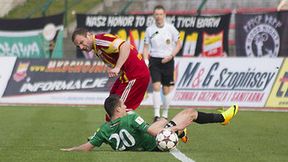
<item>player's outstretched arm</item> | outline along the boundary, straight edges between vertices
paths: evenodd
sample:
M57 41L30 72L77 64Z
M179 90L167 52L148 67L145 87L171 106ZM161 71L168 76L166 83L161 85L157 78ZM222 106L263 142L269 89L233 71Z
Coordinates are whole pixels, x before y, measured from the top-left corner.
M69 148L63 148L59 150L64 151L70 152L73 151L83 151L88 152L86 151L91 151L94 147L91 143L87 142L87 143L77 146Z

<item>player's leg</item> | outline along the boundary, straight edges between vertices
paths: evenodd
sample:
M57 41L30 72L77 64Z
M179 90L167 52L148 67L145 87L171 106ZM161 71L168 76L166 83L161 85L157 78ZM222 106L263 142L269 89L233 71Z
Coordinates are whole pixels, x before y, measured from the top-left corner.
M148 87L150 81L150 77L143 77L141 78L137 78L134 83L133 86L129 87L126 87L126 88L123 94L122 93L122 97L127 88L130 89L125 95L126 97L124 102L128 109L133 109L133 110L137 109L143 100Z
M174 86L174 84L173 79L170 78L174 78L173 77L169 77L170 79L166 79L166 81L164 82L162 82L163 96L163 108L162 117L167 118L168 118L168 116L170 105L172 99L172 95L171 92Z
M186 127L192 123L193 121L199 124L216 123L220 123L223 125L227 125L236 114L237 114L238 110L239 109L237 104L235 104L233 105L225 111L224 110L221 114L213 113L208 113L197 111L192 110L194 109L187 109L182 111L175 116L167 125L169 127L177 125L178 128L183 131L176 132L178 133L178 137L181 138L182 141L186 143L188 140L187 131Z
M152 84L153 90L153 97L152 95L153 100L154 116L154 121L152 122L155 122L160 119L160 115L161 99L161 92L160 94L161 83L159 82L155 82Z
M163 108L162 117L167 118L168 118L168 113L170 105L172 99L171 92L173 90L174 82L174 60L171 60L171 61L167 63L162 65L161 68L161 81L163 93Z
M233 117L237 114L238 110L238 105L236 104L232 106L225 111L220 114L216 113L208 113L192 110L194 109L187 109L180 112L170 121L172 121L180 128L178 129L183 129L189 125L193 122L195 122L199 124L216 123L220 123L225 125L229 123Z
M215 113L208 113L192 110L194 109L187 109L182 111L177 114L176 115L172 120L175 124L182 129L183 129L193 122L195 122L199 124L216 123L220 123L225 125L229 123L233 117L237 114L238 110L238 105L236 104L234 105L233 105L225 111L224 110L221 114Z
M186 127L190 125L197 117L197 112L192 109L186 109L175 115L172 120L168 122L168 124L164 127L169 127L176 126L176 124L179 129L180 130L176 131L176 134L178 134L178 138L179 138L183 141L181 142L187 143L188 141L188 132Z
M223 116L224 120L221 124L223 125L227 125L231 120L237 113L239 108L238 104L235 104L233 105L225 111L222 111L221 115Z
M171 126L173 126L177 125L177 127L181 130L185 129L188 125L189 126L196 118L197 120L198 112L192 109L187 109L183 110L174 116L170 122L167 124L171 124Z
M236 114L237 114L238 110L238 105L236 104L234 104L225 111L221 111L223 112L220 114L215 113L211 113L199 112L198 110L198 114L196 120L193 121L199 124L216 123L221 123L223 125L227 125Z
M164 128L168 128L168 126L165 126L169 123L168 122L165 118L158 118L160 119L154 122L152 122L154 123L150 125L149 129L152 130L156 130L154 135L153 133L153 136L155 136ZM152 133L151 131L150 133Z
M163 100L163 106L162 117L164 118L168 118L168 113L172 97L171 96L170 92L171 90L170 91L171 87L170 86L164 85L162 84Z
M142 78L133 79L126 83L120 83L118 87L114 92L114 93L119 95L121 99L124 103L127 106L126 111L129 111L137 109L141 103L143 99L148 86L150 81L150 77L140 77Z
M151 56L150 61L150 66L149 68L152 81L153 91L153 97L152 95L153 100L154 116L154 122L160 119L160 113L161 99L161 95L160 91L161 87L161 70L159 68L161 65L161 58L152 58Z

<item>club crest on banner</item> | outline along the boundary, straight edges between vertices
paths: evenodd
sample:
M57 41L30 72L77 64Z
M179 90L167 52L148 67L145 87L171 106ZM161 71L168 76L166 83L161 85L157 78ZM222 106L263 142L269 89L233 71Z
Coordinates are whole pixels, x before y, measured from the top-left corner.
M247 56L252 57L277 57L280 47L280 38L278 33L276 29L273 27L267 24L262 24L255 26L248 34L245 43L245 48L247 55Z
M287 19L288 12L271 12L267 13L259 13L261 14L249 13L247 14L239 13L235 15L235 24L236 28L235 32L236 50L236 56L259 57L266 57L268 58L282 56L287 56L287 34L288 34L287 29L288 22Z

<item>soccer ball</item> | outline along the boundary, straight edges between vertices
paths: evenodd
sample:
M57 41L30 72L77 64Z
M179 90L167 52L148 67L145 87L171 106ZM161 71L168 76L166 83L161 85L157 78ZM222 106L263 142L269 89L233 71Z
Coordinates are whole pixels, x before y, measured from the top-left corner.
M158 133L156 137L156 143L158 148L163 151L169 151L175 148L176 148L176 147L178 143L178 138L177 134L169 129L164 129Z

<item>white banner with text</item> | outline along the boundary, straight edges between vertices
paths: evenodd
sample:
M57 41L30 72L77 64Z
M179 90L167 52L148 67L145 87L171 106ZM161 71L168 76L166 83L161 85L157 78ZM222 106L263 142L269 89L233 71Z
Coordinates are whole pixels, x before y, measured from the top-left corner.
M175 64L176 83L173 92L174 96L172 102L173 105L202 106L228 106L237 102L240 106L257 107L263 107L265 103L273 85L279 69L284 58L204 58L195 58L191 59L183 58L177 58Z
M103 104L115 79L108 79L107 70L103 63L95 60L71 59L72 60L54 59L18 59L10 57L1 57L0 62L1 66L0 73L0 103L15 104L63 104L72 105L76 104L83 105L90 105ZM171 106L229 106L236 103L244 107L264 107L284 58L175 58L175 85L172 94ZM149 90L141 105L152 105L152 90L150 86Z

